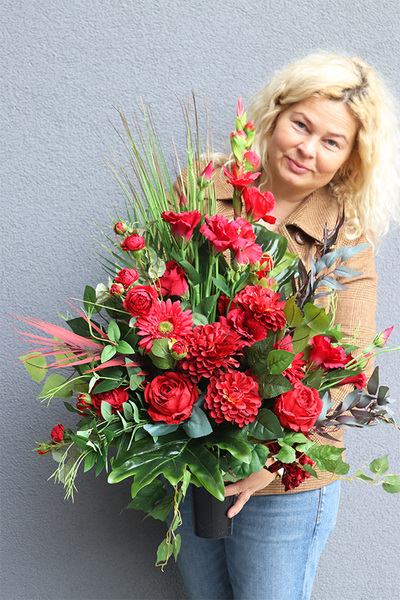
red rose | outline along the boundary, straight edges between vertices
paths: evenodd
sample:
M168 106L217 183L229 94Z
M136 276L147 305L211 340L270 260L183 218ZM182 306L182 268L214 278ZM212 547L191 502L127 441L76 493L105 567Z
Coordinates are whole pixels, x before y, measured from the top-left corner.
M211 415L218 424L227 421L234 423L241 427L254 421L262 402L258 390L258 384L253 378L241 372L235 371L223 373L217 378L212 378L208 386L204 406L205 408L209 409Z
M185 295L188 289L188 284L185 276L185 272L175 261L171 260L166 263L166 270L163 276L160 277L161 291L162 295L182 296Z
M187 419L191 414L193 405L198 399L199 394L196 385L184 376L178 373L172 372L167 372L156 377L145 386L144 393L145 400L150 404L148 411L151 418L155 421L161 421L170 424L178 424Z
M150 286L146 286L138 285L133 288L129 289L123 304L124 309L133 316L141 316L148 315L154 306L158 298L157 290Z
M274 196L268 191L261 193L256 186L244 189L243 194L243 198L248 219L252 222L256 222L261 219L272 224L276 222L276 218L270 215L273 211L275 207L275 203Z
M337 368L344 367L349 360L344 349L339 346L333 347L330 338L326 336L318 335L310 339L310 343L312 346L309 361L317 366L322 366L329 369L332 368Z
M277 415L282 426L295 431L300 431L303 433L307 433L315 423L319 416L323 407L323 403L316 389L308 387L299 382L295 382L293 390L284 393L278 397L275 403L274 412Z
M60 424L59 424L54 427L53 428L51 432L51 437L53 441L54 442L61 442L63 441L64 433L64 426Z
M255 342L266 338L269 330L266 328L249 313L241 308L237 308L229 311L226 317L221 316L219 320L223 325L227 325L237 333L241 338L243 346L250 346Z
M122 284L125 290L135 283L139 278L139 273L134 269L130 269L126 268L119 271L114 281L118 283Z
M168 222L171 226L172 232L174 237L179 240L184 239L188 241L191 239L194 230L201 218L201 213L197 210L178 213L170 211L165 211L161 214L163 222Z
M102 417L101 409L101 405L102 401L108 402L111 405L113 413L122 410L122 404L128 401L128 392L123 387L119 387L112 390L107 391L96 394L94 393L91 394L92 403L99 417ZM95 385L94 390L97 389Z
M111 286L110 291L110 295L115 296L119 296L123 294L125 290L124 291L124 286L121 284L115 283Z
M349 376L344 379L337 384L336 385L354 384L355 388L361 389L365 387L367 383L367 378L364 372L362 372L353 376Z
M137 234L132 234L123 240L121 246L122 250L126 251L126 252L130 251L135 252L143 249L146 244L145 239L141 236Z

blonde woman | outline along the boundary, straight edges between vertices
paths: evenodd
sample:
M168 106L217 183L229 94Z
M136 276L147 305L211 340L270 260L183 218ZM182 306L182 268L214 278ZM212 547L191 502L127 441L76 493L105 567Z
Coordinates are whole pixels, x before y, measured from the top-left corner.
M297 61L277 74L255 95L249 108L249 115L257 130L252 149L260 155L260 177L257 183L261 191L269 190L275 195L277 223L267 226L288 239L288 251L298 254L308 268L311 256L323 239L324 224L331 230L344 207L345 221L337 239L336 247L370 242L369 246L345 264L363 274L343 281L348 289L338 293L336 319L345 335L352 339L356 336L358 345L365 348L375 335L375 310L377 281L374 263L374 252L391 219L396 218L400 183L399 133L392 99L379 75L361 59L318 53ZM193 535L188 514L183 518L182 547L178 562L191 599L309 600L320 554L335 524L339 495L339 482L323 477L306 479L299 487L287 492L276 474L264 469L237 483L226 485L226 496L236 495L236 499L227 516L235 518L233 536L220 540L200 539ZM215 179L219 212L233 218L232 190L220 169ZM341 431L334 433L337 445L341 447L343 435ZM336 401L344 396L349 390L341 389L335 396ZM190 502L184 502L182 512L190 511Z

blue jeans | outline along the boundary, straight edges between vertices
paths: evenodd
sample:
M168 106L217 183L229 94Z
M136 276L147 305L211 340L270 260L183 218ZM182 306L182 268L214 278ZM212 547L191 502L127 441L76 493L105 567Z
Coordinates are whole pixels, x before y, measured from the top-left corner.
M182 547L177 561L191 600L308 600L311 595L313 582L320 555L328 537L335 525L339 498L340 482L336 481L320 489L284 495L252 496L234 520L232 536L219 540L211 540L197 537L193 534L190 493L180 508L184 523L176 531L182 535Z

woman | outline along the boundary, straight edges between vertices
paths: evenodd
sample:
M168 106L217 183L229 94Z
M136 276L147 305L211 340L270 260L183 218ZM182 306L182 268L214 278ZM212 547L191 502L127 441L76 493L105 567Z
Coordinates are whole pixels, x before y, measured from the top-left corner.
M392 100L379 76L362 60L320 53L311 55L291 65L278 74L256 94L249 108L249 115L257 130L252 149L261 157L259 185L261 191L270 190L275 196L275 231L288 239L288 251L299 255L306 267L310 264L309 256L323 239L324 225L333 228L344 206L345 222L339 233L336 247L370 242L370 246L345 263L363 274L344 281L347 290L339 293L335 319L344 333L364 348L371 342L375 332L374 320L377 282L373 246L388 229L389 221L395 214L399 184L399 138ZM225 496L238 496L227 516L235 516L233 536L222 540L206 540L193 536L190 515L183 514L182 547L178 561L191 598L218 599L297 600L310 598L313 581L320 554L335 523L339 496L339 482L325 477L307 479L293 491L286 492L275 473L264 469L237 483L226 485ZM218 212L232 218L232 190L220 170L215 178ZM335 401L343 398L349 390L347 386L335 394ZM336 444L342 447L342 432L335 432ZM183 513L190 511L190 502L186 501L181 509Z

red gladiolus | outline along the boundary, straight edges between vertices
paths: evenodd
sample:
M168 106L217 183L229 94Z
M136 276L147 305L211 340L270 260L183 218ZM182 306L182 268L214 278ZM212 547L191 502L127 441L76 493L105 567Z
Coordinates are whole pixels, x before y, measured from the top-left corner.
M320 335L317 335L310 339L310 343L312 347L309 360L312 363L317 366L322 366L329 369L344 367L349 360L350 359L346 355L345 349L339 346L333 346L329 337Z
M138 341L138 346L146 348L147 352L151 351L153 340L165 338L178 340L186 338L192 331L193 321L191 310L183 311L179 301L173 302L169 299L166 301L157 302L150 314L138 317L136 322L137 332L139 336L144 336Z
M161 287L161 292L163 296L167 295L176 296L184 296L188 289L188 284L185 276L185 272L175 261L171 260L166 263L166 270L163 276L159 279Z
M54 443L60 443L63 441L64 433L64 426L60 424L59 424L54 427L53 428L51 432L51 437Z
M246 171L254 171L258 169L260 161L260 158L258 154L252 151L246 151L243 156L243 160L245 165Z
M241 372L234 371L223 373L217 378L212 378L208 386L205 398L204 407L208 409L212 418L218 423L225 421L236 423L240 428L254 421L261 405L261 399L258 390L258 384L253 378Z
M232 173L224 166L222 167L228 183L230 183L233 187L239 191L242 191L256 180L261 173L259 172L252 173L245 170L244 166L239 167L239 169L235 163L232 168Z
M264 327L276 331L284 328L286 321L283 310L284 302L280 300L280 295L267 288L263 288L259 285L247 286L235 296L234 300L239 305L250 312Z
M121 248L126 252L133 252L142 250L146 244L145 239L141 236L137 234L132 234L123 240L121 244Z
M255 186L247 188L243 191L243 198L248 219L252 222L256 222L261 219L269 223L273 224L276 222L276 218L269 214L275 209L275 203L274 196L268 191L261 193Z
M264 279L269 279L266 274L274 267L274 263L272 259L268 254L264 254L261 260L260 261L259 270L255 272L259 280Z
M179 241L183 239L187 241L191 239L195 228L201 220L201 213L197 210L193 211L189 211L178 213L170 211L165 211L161 214L163 222L168 222L171 226L173 237Z

